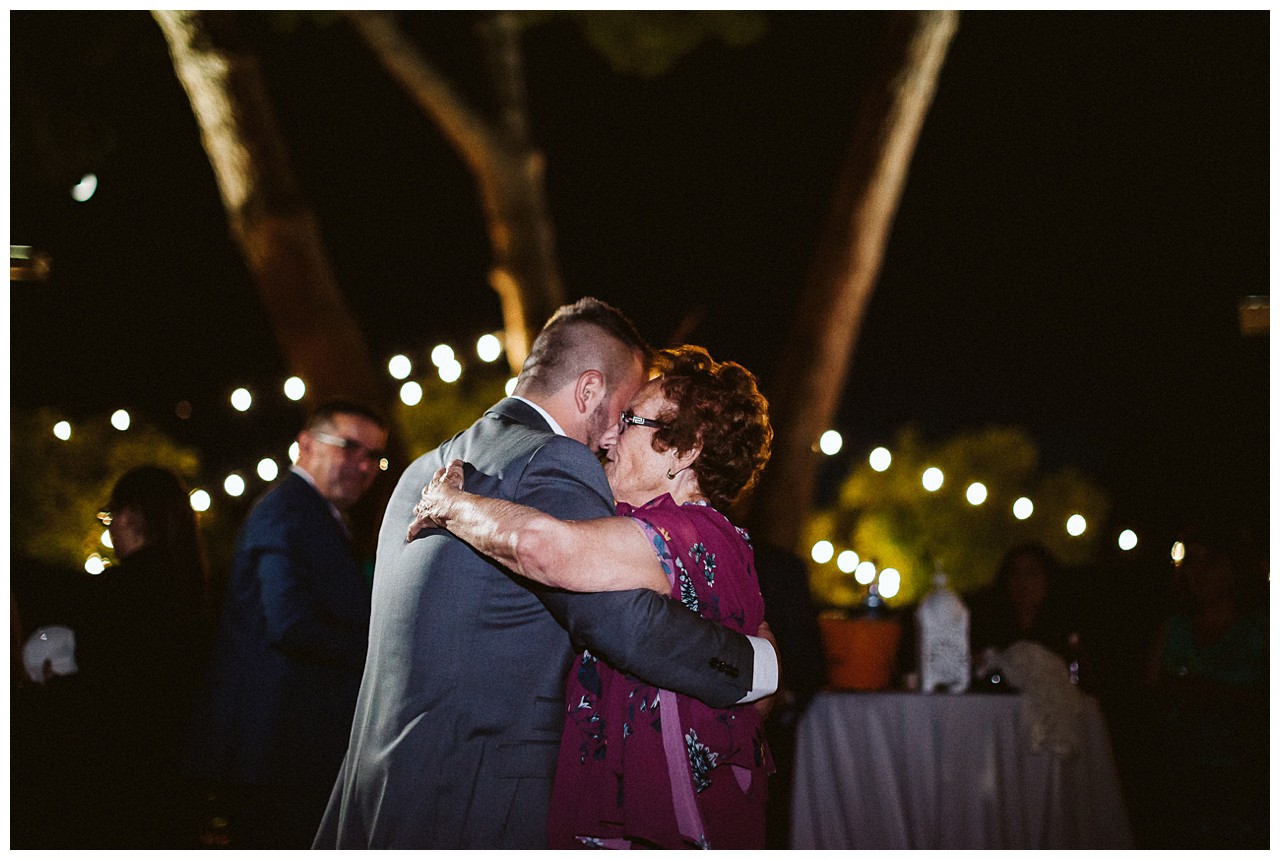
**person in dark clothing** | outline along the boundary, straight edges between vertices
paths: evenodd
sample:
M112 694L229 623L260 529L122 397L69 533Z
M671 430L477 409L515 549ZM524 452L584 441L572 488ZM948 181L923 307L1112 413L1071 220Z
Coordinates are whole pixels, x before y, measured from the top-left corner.
M1267 581L1250 544L1230 527L1202 523L1184 531L1185 556L1176 571L1177 611L1167 618L1154 640L1144 682L1143 734L1139 739L1144 752L1143 841L1153 849L1258 849L1269 845L1269 620L1265 602L1250 600L1250 590Z
M254 503L237 536L233 563L204 687L198 699L186 759L187 773L209 787L229 822L227 835L233 848L306 848L311 844L346 748L366 657L370 608L370 584L356 558L344 514L373 486L388 437L384 420L366 407L345 400L320 404L298 435L298 462Z
M787 667L781 678L777 702L766 720L766 729L777 770L770 780L767 810L766 847L770 849L790 848L790 810L796 734L800 720L813 697L826 683L825 651L808 582L808 570L803 560L794 553L762 541L755 546L756 567L762 596L766 607L766 620L777 639L781 664Z
M208 617L204 600L205 570L194 515L181 479L166 469L147 465L129 470L115 485L102 514L118 562L97 575L80 581L65 619L74 629L76 674L32 679L36 686L24 692L24 716L19 727L25 763L39 761L14 788L37 799L23 801L22 816L33 816L19 831L42 847L168 849L198 847L195 789L180 776L179 757L207 641Z
M181 779L178 765L200 669L207 653L208 618L204 561L187 491L175 474L157 466L141 466L127 472L114 486L105 517L118 563L88 582L92 622L82 625L78 639L78 662L97 723L94 754L100 762L95 782L104 813L101 847L169 848L195 846L194 791Z
M1065 663L1072 651L1081 648L1079 620L1074 617L1061 580L1060 569L1055 557L1041 544L1032 542L1014 546L1006 552L991 586L975 595L970 602L971 617L970 634L971 649L976 658L986 649L1002 650L1018 641L1033 641L1062 656Z

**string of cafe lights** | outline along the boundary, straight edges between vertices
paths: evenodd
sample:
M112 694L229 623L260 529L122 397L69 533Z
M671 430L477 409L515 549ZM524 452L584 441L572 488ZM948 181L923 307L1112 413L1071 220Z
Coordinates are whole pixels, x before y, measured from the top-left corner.
M841 573L852 574L859 585L869 585L878 580L878 594L884 598L891 598L898 593L901 581L900 572L890 566L877 571L874 562L862 559L854 549L845 549L837 553L835 545L830 540L820 539L810 548L810 556L815 563L823 565L834 561ZM843 438L837 430L831 429L821 435L817 449L827 456L835 456L843 447ZM939 467L930 466L923 471L920 478L923 489L930 493L937 493L945 483L945 475ZM867 458L870 466L875 472L886 472L892 465L892 453L881 445L872 450ZM989 495L987 487L981 481L973 481L965 488L965 497L970 505L977 507L986 503ZM1011 513L1017 519L1024 522L1035 513L1035 505L1029 497L1021 496L1011 504ZM1073 513L1065 520L1064 527L1070 537L1081 537L1089 527L1086 519L1081 513ZM1117 545L1121 551L1130 552L1138 546L1137 533L1127 527L1117 536ZM1175 564L1180 563L1185 554L1185 549L1179 541L1171 548L1171 557Z
M249 487L244 475L252 471L265 483L273 482L280 475L281 465L274 457L268 456L260 459L252 470L245 468L233 470L223 479L222 490L228 497L241 497ZM396 354L387 361L387 371L394 379L402 381L398 394L404 405L412 407L421 404L424 392L420 383L409 378L415 369L412 360L404 354ZM441 381L451 384L462 378L463 366L452 347L445 343L433 347L431 361ZM477 341L475 349L478 358L487 365L497 361L505 351L499 334L484 334ZM195 487L187 494L191 508L199 513L207 512L214 503L213 494L203 487ZM238 387L229 395L229 405L238 412L244 413L253 408L255 396L247 387ZM280 387L286 398L297 403L306 396L307 387L304 379L291 375ZM121 432L128 431L134 419L127 409L117 409L109 418L112 427ZM102 573L111 562L95 551L86 560L84 569L93 576ZM52 428L53 436L64 442L72 439L74 428L69 420L59 420ZM289 463L296 463L299 454L296 439L288 448ZM104 529L99 541L108 549L112 548L109 531ZM505 389L508 395L514 390L516 380L513 376L506 382ZM388 469L388 461L384 458L378 466L383 472Z
M838 553L829 540L818 540L810 550L815 563L824 564L834 561L840 572L853 574L857 582L867 585L878 580L879 594L888 599L896 594L900 585L900 574L892 567L877 571L871 561L862 559L854 549L844 549ZM281 465L274 457L262 457L253 469L233 469L222 481L222 490L228 497L239 498L249 489L244 475L251 471L267 484L279 477ZM404 405L412 407L420 404L424 393L421 383L409 378L414 372L414 362L405 354L396 354L387 361L387 373L402 383L397 394ZM451 385L462 377L463 365L449 344L438 344L430 352L430 360L441 380ZM484 334L476 341L475 350L480 361L491 364L503 354L502 340L495 334ZM826 456L835 456L843 447L842 435L835 429L824 432L817 447ZM280 386L285 397L294 402L302 400L308 391L305 381L292 375ZM253 407L254 395L248 388L238 387L230 394L229 403L237 412L247 412ZM878 447L869 453L869 464L876 472L884 472L892 466L892 456L888 448ZM945 482L945 474L935 466L922 472L921 481L926 492L937 492ZM189 493L191 507L198 512L208 511L213 503L213 494L198 486ZM965 489L966 500L975 507L987 502L988 492L984 484L975 480ZM1024 521L1033 515L1035 508L1032 500L1024 496L1013 502L1012 511L1015 518ZM1065 527L1069 535L1076 537L1083 535L1088 525L1083 515L1076 513L1067 518ZM132 417L126 409L117 409L109 419L115 429L124 433L131 426ZM1132 529L1124 529L1118 537L1118 547L1125 552L1136 548L1139 539ZM72 439L73 427L68 420L60 420L53 426L53 435L64 442ZM95 552L86 562L85 569L91 573L100 573L109 563ZM297 463L298 447L295 440L288 448L289 463ZM508 395L514 390L516 379L512 376L504 386ZM110 549L109 532L104 531L100 542ZM1179 561L1180 544L1175 544L1172 555L1175 562ZM379 465L384 472L389 466L385 459Z

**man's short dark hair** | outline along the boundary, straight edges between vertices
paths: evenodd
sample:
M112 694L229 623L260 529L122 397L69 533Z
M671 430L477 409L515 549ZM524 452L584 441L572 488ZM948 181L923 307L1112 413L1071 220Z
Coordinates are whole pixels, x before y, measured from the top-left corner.
M578 372L572 359L579 342L574 333L584 326L592 326L640 356L645 367L650 367L654 353L631 323L620 310L596 298L587 297L561 307L550 318L534 341L521 371L521 380L534 390L545 392L556 391ZM608 376L619 368L603 368ZM614 385L614 379L607 379L607 384Z
M387 430L387 423L380 413L364 404L353 401L340 399L333 399L324 402L313 409L304 425L304 429L311 430L333 423L334 416L341 414L358 416L373 423L383 430Z

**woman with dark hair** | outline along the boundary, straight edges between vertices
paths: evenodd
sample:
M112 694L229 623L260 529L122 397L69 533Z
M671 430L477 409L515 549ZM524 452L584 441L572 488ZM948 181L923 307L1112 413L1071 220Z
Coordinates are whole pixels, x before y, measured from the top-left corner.
M1066 659L1079 647L1079 626L1067 610L1063 597L1059 565L1050 551L1040 543L1029 542L1014 546L1005 553L992 585L974 599L971 614L971 645L974 656L991 647L1000 651L1017 641L1037 642Z
M606 450L605 470L618 503L616 517L584 521L559 521L532 508L463 492L463 463L454 461L425 488L409 537L426 527L443 527L520 575L550 586L579 591L650 589L680 601L692 611L745 634L757 631L764 613L749 539L722 513L757 480L768 459L772 438L766 403L749 371L733 362L717 363L700 347L686 346L659 353L659 375L643 386L601 443ZM717 708L656 688L616 670L585 651L576 659L567 682L565 722L548 826L548 847L661 847L764 848L765 781L772 767L759 712L752 706Z
M176 474L155 465L130 469L114 486L107 507L99 516L107 526L117 562L87 583L85 617L77 627L77 659L84 700L88 760L84 763L95 832L90 843L95 847L164 848L195 847L189 798L178 773L178 751L188 725L193 698L206 655L209 628L205 588L204 562L188 492Z
M100 581L125 582L125 571L131 574L129 585L147 585L153 601L166 604L165 609L177 612L186 626L208 626L209 611L204 556L199 540L195 515L186 489L179 478L168 470L157 466L143 465L126 472L114 486L107 507L100 516L110 533L115 556L120 562L111 575Z

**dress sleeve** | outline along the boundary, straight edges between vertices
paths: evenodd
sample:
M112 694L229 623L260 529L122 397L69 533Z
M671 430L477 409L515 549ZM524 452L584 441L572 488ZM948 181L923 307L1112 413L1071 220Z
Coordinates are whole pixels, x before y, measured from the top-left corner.
M669 546L665 537L652 523L641 517L634 515L629 516L640 526L656 555L670 586L675 586L675 576L672 556Z
M754 557L748 538L717 510L707 505L691 504L679 505L667 495L638 508L619 507L619 512L628 514L661 539L660 558L672 584L671 596L692 612L735 631L749 635L754 634L763 619L763 603L754 566Z

